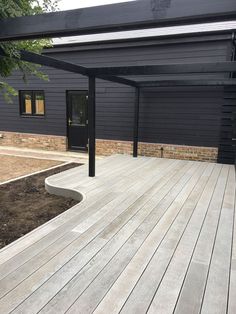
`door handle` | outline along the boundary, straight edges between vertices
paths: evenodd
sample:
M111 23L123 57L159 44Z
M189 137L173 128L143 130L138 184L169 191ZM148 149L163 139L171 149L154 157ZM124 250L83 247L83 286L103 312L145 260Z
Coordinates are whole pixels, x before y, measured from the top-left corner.
M68 122L69 127L72 123L72 121L69 117Z

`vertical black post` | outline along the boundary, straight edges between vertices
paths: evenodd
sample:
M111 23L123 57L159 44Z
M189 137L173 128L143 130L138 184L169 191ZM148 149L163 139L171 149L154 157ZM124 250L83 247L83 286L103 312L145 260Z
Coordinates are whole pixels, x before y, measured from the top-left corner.
M138 155L138 139L139 121L139 104L140 92L139 87L136 87L135 90L135 98L134 115L134 127L133 144L133 157L137 157Z
M95 140L96 136L95 135L95 129L96 125L95 121L96 115L96 96L95 98L96 90L96 86L95 77L91 76L89 78L89 88L88 109L88 128L89 148L89 176L94 178L95 174L95 158L96 152L95 154L96 149L96 145Z

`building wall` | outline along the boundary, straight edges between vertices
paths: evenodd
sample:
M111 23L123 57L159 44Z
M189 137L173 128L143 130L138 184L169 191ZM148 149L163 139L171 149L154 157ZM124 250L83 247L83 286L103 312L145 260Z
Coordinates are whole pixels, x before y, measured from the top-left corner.
M191 87L179 88L162 88L156 89L146 88L141 91L140 108L140 141L146 143L158 143L193 146L218 147L221 121L221 108L224 102L223 88L207 88ZM231 44L229 37L225 38L215 36L207 38L190 38L184 42L173 40L159 42L154 40L149 45L145 42L131 45L123 44L131 47L122 47L122 44L116 45L98 45L93 50L93 46L73 48L70 52L58 48L47 51L47 55L60 59L90 67L128 65L162 64L223 61L230 60ZM43 66L42 71L50 77L48 82L31 77L26 84L22 81L20 73L16 73L7 81L18 90L28 89L45 90L46 116L42 118L36 118L20 117L18 97L15 97L12 104L6 103L1 97L0 102L0 134L3 131L23 133L41 134L66 137L66 90L87 90L87 78L79 75L49 68ZM109 140L131 141L133 133L134 95L134 88L100 80L97 80L97 139ZM223 75L205 75L204 78L210 77L219 78ZM165 76L165 78L176 78L176 76ZM188 80L188 75L183 77ZM150 80L150 76L144 79ZM0 145L4 141L0 139ZM199 75L195 78L203 77Z

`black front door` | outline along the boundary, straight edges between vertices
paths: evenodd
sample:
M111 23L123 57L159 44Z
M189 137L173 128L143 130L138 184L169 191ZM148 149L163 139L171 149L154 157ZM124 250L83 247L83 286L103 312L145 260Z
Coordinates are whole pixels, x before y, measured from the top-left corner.
M68 111L67 117L68 125L67 123L68 133L68 148L71 150L87 150L88 138L88 124L87 111L88 95L87 91L67 91L67 113Z

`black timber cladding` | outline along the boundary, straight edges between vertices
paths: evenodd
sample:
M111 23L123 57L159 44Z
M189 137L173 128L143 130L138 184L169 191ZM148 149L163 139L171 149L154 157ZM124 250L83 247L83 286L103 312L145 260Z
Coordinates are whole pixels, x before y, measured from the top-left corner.
M236 87L224 87L224 103L222 107L221 123L220 138L219 145L218 162L223 163L230 164L234 164L236 159Z
M223 89L214 87L205 88L193 87L143 89L140 96L141 100L140 107L140 141L207 146L218 146L221 118L221 108L224 101ZM60 52L59 48L53 52L48 51L47 55L67 61L90 67L106 66L158 64L172 63L213 62L230 60L230 39L217 41L201 42L201 40L194 42L179 43L163 45L140 45L136 47L126 47L102 49L67 52ZM27 85L20 81L20 75L16 74L8 81L18 89L45 89L46 117L41 119L24 119L19 117L18 99L14 99L14 104L6 104L1 99L0 114L0 130L61 135L66 135L66 109L65 90L83 90L88 88L87 79L81 76L54 69L45 68L45 72L49 74L50 82L43 82L34 78L30 79ZM134 89L117 84L98 80L97 89L97 137L104 139L131 140L133 133L133 113ZM215 75L207 75L206 77L215 77ZM222 73L216 77L222 77ZM171 76L163 76L169 78Z

